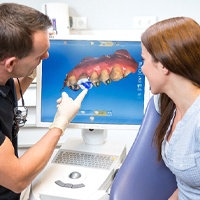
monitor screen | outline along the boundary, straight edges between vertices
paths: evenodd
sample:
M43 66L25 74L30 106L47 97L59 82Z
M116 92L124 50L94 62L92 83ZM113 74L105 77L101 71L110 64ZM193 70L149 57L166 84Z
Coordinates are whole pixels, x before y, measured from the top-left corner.
M56 101L61 95L62 91L67 92L70 97L74 99L82 90L79 84L86 79L92 86L82 103L81 108L78 113L69 125L70 128L91 129L131 129L138 128L142 122L144 111L150 95L149 85L141 69L142 65L140 37L132 35L130 39L123 37L113 39L97 36L74 36L70 35L63 39L54 39L50 40L49 58L42 61L42 66L38 68L37 75L37 126L45 127L50 125L54 118L56 111Z

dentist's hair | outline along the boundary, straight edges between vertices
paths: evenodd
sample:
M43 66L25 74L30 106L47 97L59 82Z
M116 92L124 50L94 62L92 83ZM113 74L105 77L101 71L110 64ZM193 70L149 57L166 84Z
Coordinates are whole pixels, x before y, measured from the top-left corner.
M2 3L0 6L0 61L8 57L15 56L21 59L26 56L32 51L33 47L33 35L38 31L44 31L51 27L51 21L49 17L38 11L32 8L27 6L14 3Z

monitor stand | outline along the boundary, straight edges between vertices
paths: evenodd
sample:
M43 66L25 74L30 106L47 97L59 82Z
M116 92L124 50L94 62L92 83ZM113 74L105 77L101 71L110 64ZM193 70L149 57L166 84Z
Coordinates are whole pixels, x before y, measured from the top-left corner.
M31 187L30 200L65 200L63 199L72 200L108 200L109 196L108 191L111 185L116 171L121 165L126 155L126 149L124 144L116 143L117 142L106 141L107 134L105 130L82 130L82 138L78 138L76 137L67 139L52 157L52 158L46 167L43 171L32 183ZM116 158L114 163L111 168L107 169L96 168L92 167L86 167L81 165L77 165L57 163L54 162L58 156L60 152L64 152L62 151L78 152L86 154L105 155L111 155ZM81 175L81 177L77 179L71 179L69 176L70 172L78 171ZM60 185L56 183L61 183Z
M81 130L83 141L86 143L84 144L93 145L102 145L106 142L107 136L107 130L103 129L83 129Z

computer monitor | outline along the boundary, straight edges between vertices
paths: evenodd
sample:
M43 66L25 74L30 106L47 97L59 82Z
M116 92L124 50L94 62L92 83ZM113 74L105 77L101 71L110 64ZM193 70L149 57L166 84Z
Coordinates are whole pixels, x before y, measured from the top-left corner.
M145 108L150 96L150 90L148 82L143 74L141 69L142 65L140 35L136 33L128 37L89 35L69 35L64 39L50 39L49 58L42 61L42 67L38 68L37 79L37 113L36 126L45 127L49 126L52 122L57 109L56 106L56 101L61 95L62 90L67 92L70 97L75 99L82 89L77 85L77 81L83 77L88 79L88 81L93 81L92 74L97 76L98 80L93 82L95 86L91 88L83 101L79 112L69 125L69 128L76 128L81 129L86 143L98 144L104 142L107 129L138 129L142 121ZM114 75L111 76L112 69Z

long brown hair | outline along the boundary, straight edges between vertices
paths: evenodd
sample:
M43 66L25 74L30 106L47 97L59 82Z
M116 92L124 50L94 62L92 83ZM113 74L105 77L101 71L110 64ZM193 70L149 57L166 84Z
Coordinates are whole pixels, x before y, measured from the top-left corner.
M155 62L160 62L170 71L177 74L182 76L192 81L194 85L200 87L200 27L198 23L191 18L183 17L175 17L177 18L172 18L161 21L149 27L142 35L141 40L143 44L152 57ZM160 104L161 117L160 121L155 132L154 141L158 149L158 160L162 159L161 158L161 145L172 117L175 106L174 102L165 94L161 94L160 99L159 106Z

